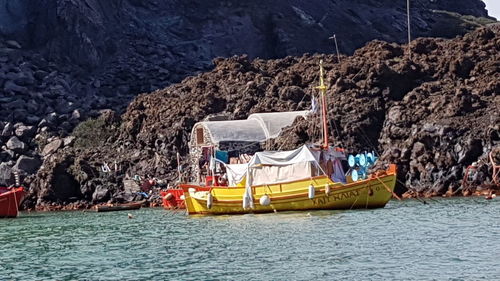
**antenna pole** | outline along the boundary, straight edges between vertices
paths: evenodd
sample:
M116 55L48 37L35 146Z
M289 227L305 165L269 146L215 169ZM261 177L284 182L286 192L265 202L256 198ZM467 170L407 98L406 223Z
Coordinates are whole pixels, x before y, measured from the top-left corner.
M410 0L407 0L407 23L408 41L408 50L409 58L411 61L411 48L410 50L411 34L410 17Z
M339 65L340 63L340 57L339 50L337 42L336 36L334 33L334 36L333 36L335 44L336 50L338 61Z
M340 62L340 57L339 50L336 37L336 34L333 34L333 36L328 38L331 40L333 39L334 41L336 51L338 62L339 64Z
M328 149L329 145L328 138L327 111L326 96L326 86L324 83L324 75L323 64L323 60L320 60L320 85L315 88L319 90L321 94L322 105L323 137L323 147L324 149Z

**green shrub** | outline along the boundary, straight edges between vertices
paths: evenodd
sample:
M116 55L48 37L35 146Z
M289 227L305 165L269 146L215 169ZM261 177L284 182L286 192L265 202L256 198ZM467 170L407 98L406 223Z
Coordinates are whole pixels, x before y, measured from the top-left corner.
M458 34L462 35L468 32L472 31L481 26L487 25L496 22L493 20L488 18L480 17L476 17L468 15L462 15L458 13L440 10L432 10L437 16L433 18L433 22L431 24L432 34L439 37L454 37Z
M90 119L83 122L76 126L72 133L72 135L76 137L75 140L75 147L80 148L90 148L104 145L109 138L114 135L115 128L113 125L107 124L105 120L97 118L98 119Z

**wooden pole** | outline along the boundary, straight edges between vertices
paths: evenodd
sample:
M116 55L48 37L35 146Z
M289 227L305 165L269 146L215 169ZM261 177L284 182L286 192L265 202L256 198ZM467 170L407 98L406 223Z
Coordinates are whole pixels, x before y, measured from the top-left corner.
M409 58L411 61L411 48L410 50L411 34L410 17L410 0L407 0L407 23L408 41L408 52Z

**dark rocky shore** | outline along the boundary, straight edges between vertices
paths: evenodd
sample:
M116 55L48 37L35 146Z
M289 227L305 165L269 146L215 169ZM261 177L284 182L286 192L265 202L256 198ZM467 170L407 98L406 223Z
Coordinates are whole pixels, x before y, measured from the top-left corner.
M493 27L483 28L454 40L421 38L410 44L412 55L410 60L405 46L375 41L358 50L350 57L342 57L340 64L333 55L307 55L276 60L250 60L244 56L216 60L214 70L184 80L167 88L137 97L121 118L110 111L98 119L84 124L91 126L82 133L77 129L75 145L62 147L44 159L44 163L31 184L31 199L38 198L37 207L46 202L67 202L72 198L86 202L122 198L124 194L124 180L135 175L147 175L173 182L176 176L176 152L186 155L190 128L209 114L223 113L237 120L255 112L295 110L309 108L313 87L317 84L318 62L324 60L327 74L330 116L337 128L334 132L337 145L353 150L374 149L381 155L381 162L393 162L398 164L400 179L398 192L403 193L407 189L427 196L445 194L448 190L462 194L461 183L466 167L477 161L479 166L476 184L487 184L491 182L491 169L486 161L487 153L500 146L500 64L500 29ZM319 122L299 120L270 145L284 149L293 148L317 136ZM116 172L104 173L99 169L103 163L114 163L118 164Z
M379 41L372 42L340 62L332 55L301 55L308 52L332 53L332 42L326 38L336 32L342 53L350 54L370 40L404 41L406 29L404 5L396 6L390 1L356 4L349 1L325 3L318 1L290 3L283 1L264 2L174 1L31 1L0 1L0 185L14 184L14 171L19 173L29 192L24 208L83 208L100 202L130 200L130 178L136 175L160 178L170 182L175 178L176 152L187 155L187 140L191 126L209 114L224 113L237 120L255 112L295 110L308 108L317 76L317 62L323 58L327 69L332 121L339 129L334 133L338 145L355 150L368 148L379 151L383 161L396 161L400 170L400 193L410 190L424 194L436 195L459 190L465 167L480 160L478 184L488 184L490 172L483 160L488 151L498 146L499 36L495 27L484 28L453 40L435 39L419 39L411 43L412 55L410 60L404 47ZM439 36L452 37L463 34L491 21L481 1L413 1L412 14L415 36ZM291 148L315 136L314 127L302 120L268 146ZM219 56L228 57L234 54L249 54L245 57L211 60ZM110 165L113 171L108 173L102 171L102 164ZM168 87L164 89L134 97L139 93ZM184 78L214 68L208 72Z

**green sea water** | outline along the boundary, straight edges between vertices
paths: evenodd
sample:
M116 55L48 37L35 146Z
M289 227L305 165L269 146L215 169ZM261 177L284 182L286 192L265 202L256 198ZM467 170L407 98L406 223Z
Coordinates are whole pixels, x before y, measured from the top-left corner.
M292 212L252 215L191 217L182 212L167 211L160 208L108 213L72 212L22 213L18 219L0 219L0 280L500 280L500 199L486 200L482 198L432 199L425 205L417 201L390 201L386 208L371 210ZM134 214L130 220L127 213Z

